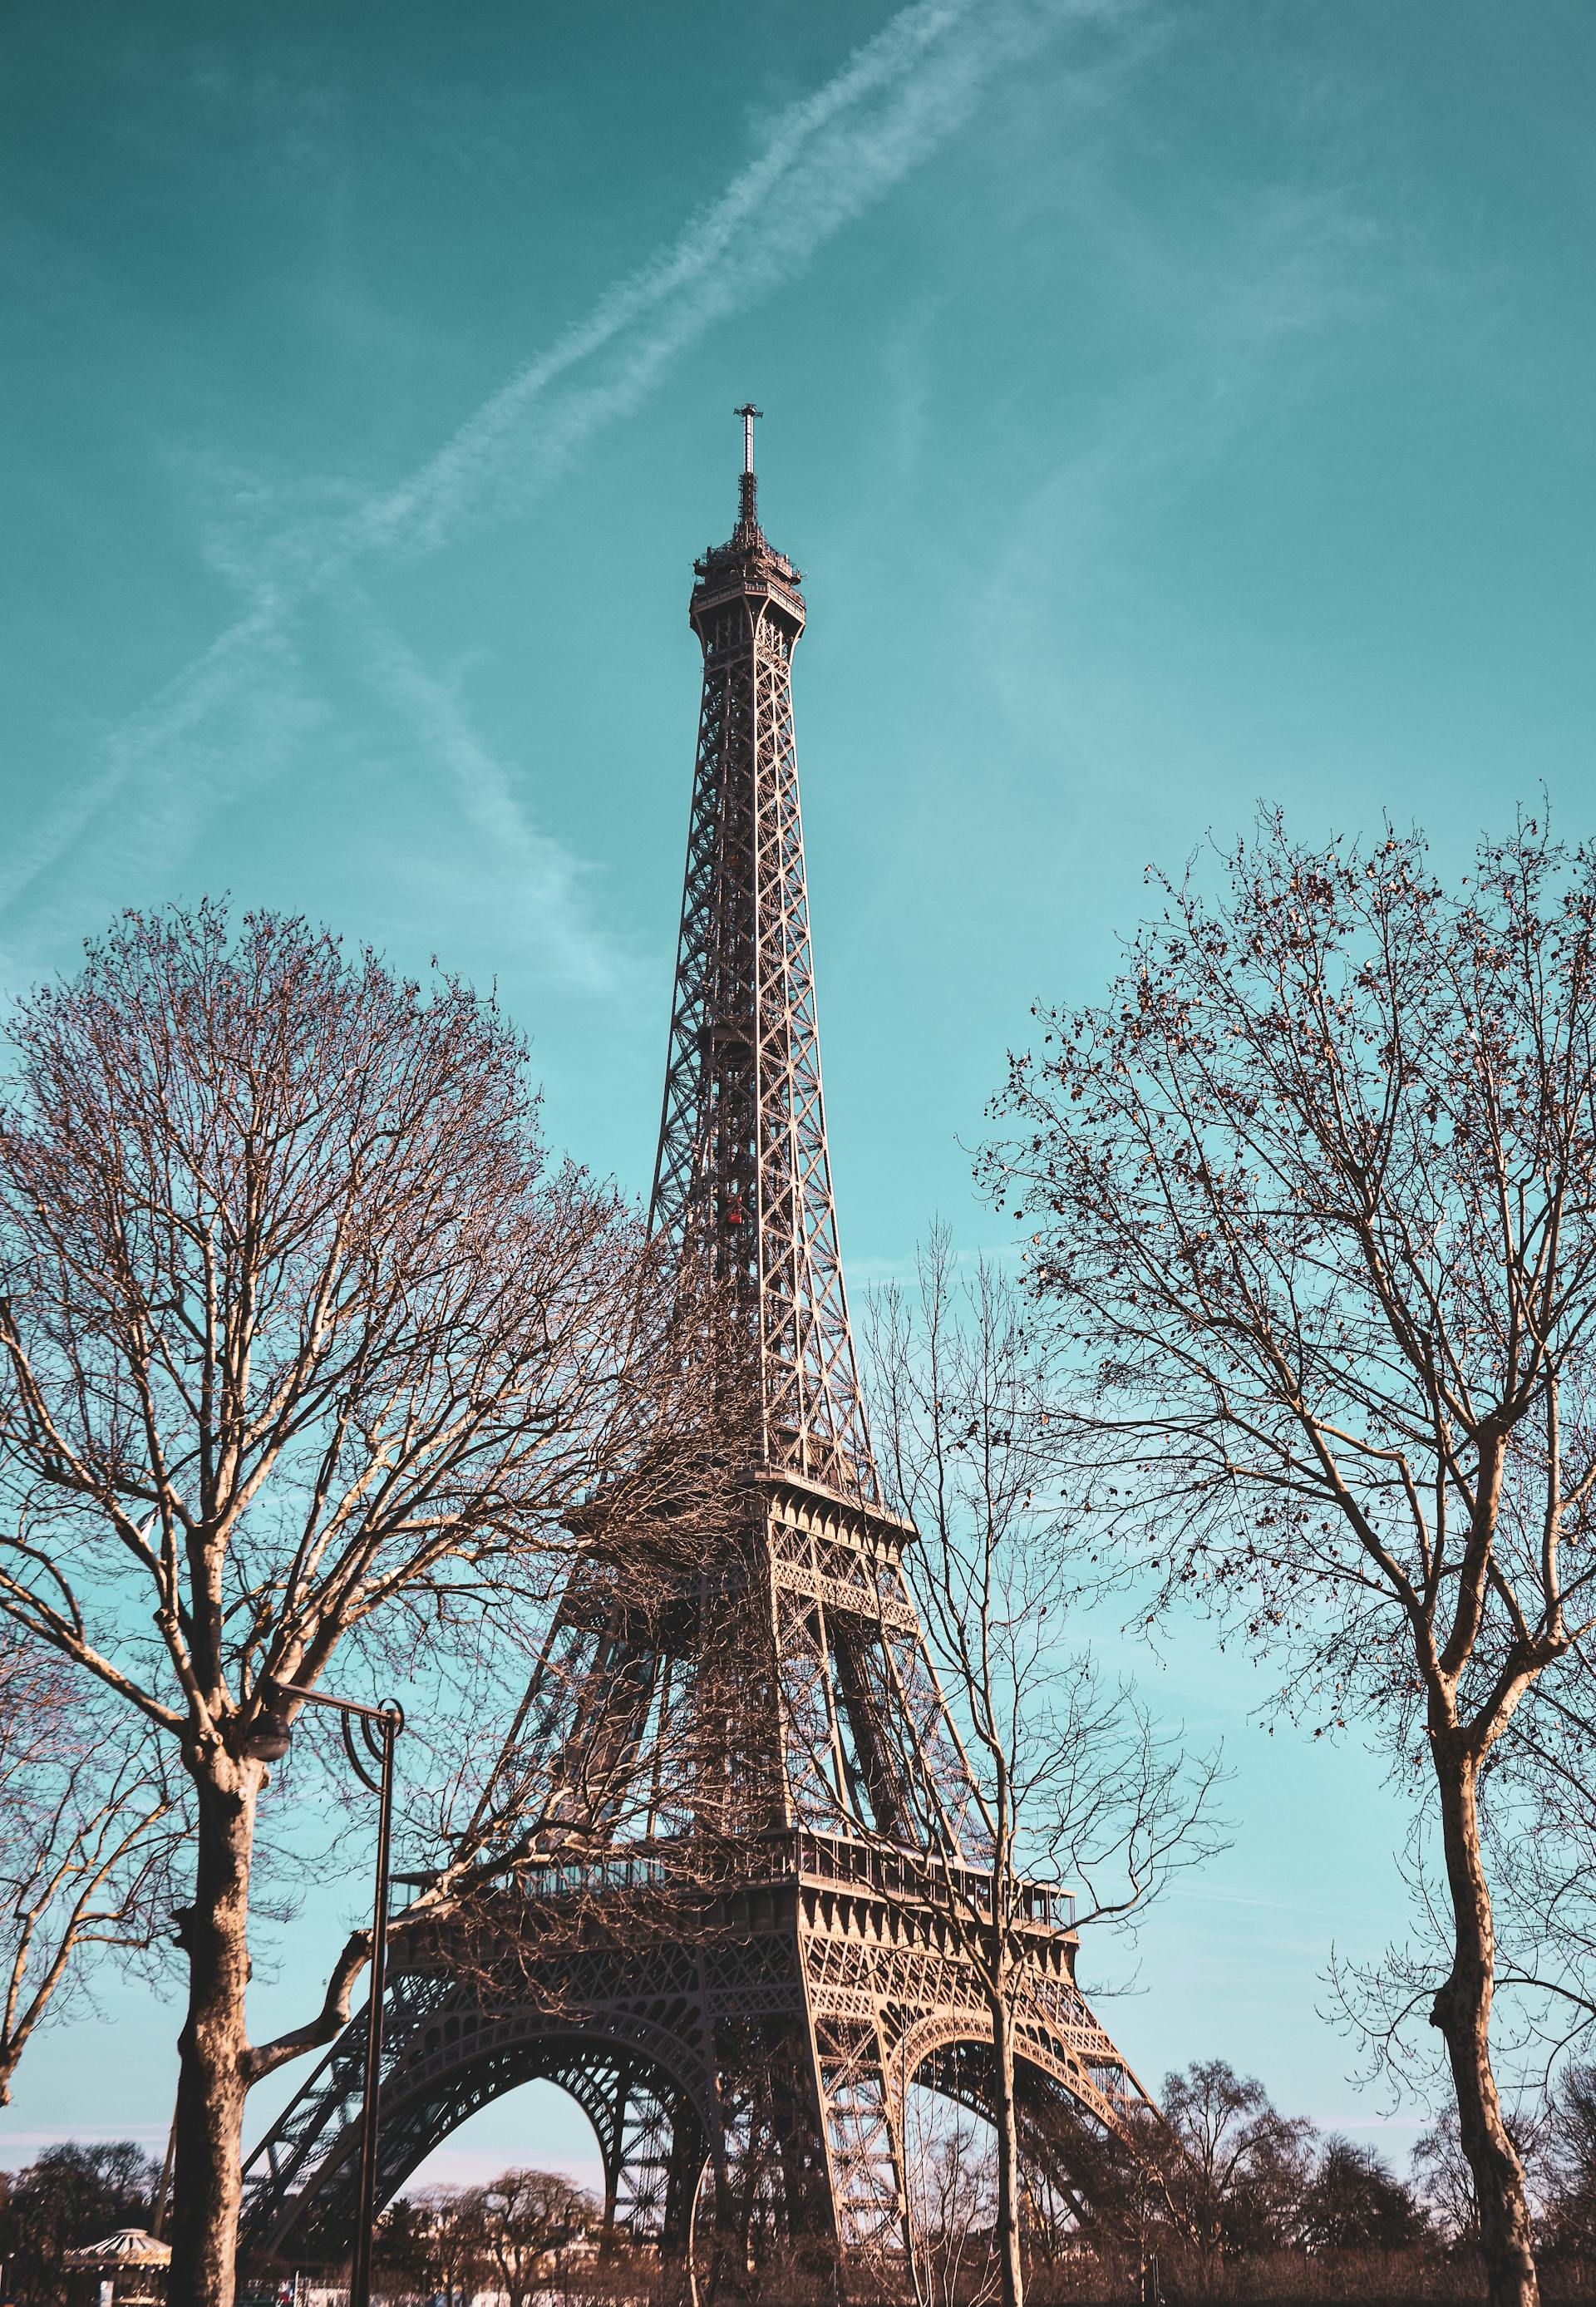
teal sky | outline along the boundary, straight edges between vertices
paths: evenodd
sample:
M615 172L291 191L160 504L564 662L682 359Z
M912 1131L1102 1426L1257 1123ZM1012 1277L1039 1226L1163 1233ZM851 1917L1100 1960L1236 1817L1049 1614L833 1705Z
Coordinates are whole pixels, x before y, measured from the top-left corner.
M1566 832L1591 829L1596 433L1596 21L1583 6L1259 0L929 0L897 13L871 0L622 0L604 12L502 0L13 4L0 35L6 334L4 640L0 651L0 991L64 965L116 907L227 890L497 984L534 1041L554 1139L642 1190L656 1132L698 694L690 562L732 524L740 400L759 403L764 525L805 570L811 622L794 674L834 1162L854 1284L901 1268L935 1212L972 1248L1003 1237L971 1191L968 1151L1034 998L1090 998L1144 904L1142 875L1278 799L1303 833L1419 820L1448 863L1544 787ZM1348 2049L1314 2014L1331 1945L1367 1955L1401 1919L1390 1853L1402 1821L1370 1762L1250 1721L1266 1682L1190 1629L1145 1677L1156 1704L1231 1746L1237 1842L1145 1933L1141 1993L1104 2012L1145 2074L1214 2054L1261 2074L1283 2106L1406 2147L1344 2079ZM0 2159L56 2134L165 2136L176 2016L144 1996L109 1994L104 2030L85 2018L32 2051L0 2131ZM589 2156L572 2109L544 2092L488 2112L442 2170ZM300 2014L309 1984L265 1985L260 2025ZM296 1942L313 1960L345 1913L334 1891Z

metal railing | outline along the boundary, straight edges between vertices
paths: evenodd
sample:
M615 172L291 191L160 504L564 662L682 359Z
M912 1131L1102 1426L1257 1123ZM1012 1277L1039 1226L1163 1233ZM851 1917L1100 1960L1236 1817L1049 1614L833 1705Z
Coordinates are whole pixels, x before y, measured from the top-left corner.
M534 1859L520 1873L517 1887L523 1897L559 1900L608 1892L690 1891L710 1894L743 1886L802 1882L940 1903L952 1900L983 1913L991 1911L991 1877L990 1869L905 1847L897 1849L806 1827L744 1837L684 1837L621 1845L593 1852L559 1851ZM1075 1896L1063 1887L1021 1878L1010 1885L1016 1918L1043 1929L1068 1929L1075 1924Z

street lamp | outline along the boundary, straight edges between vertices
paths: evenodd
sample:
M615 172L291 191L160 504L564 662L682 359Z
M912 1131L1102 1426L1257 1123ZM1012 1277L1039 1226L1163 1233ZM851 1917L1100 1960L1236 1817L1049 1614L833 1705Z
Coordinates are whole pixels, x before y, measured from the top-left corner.
M380 2116L380 2080L388 1925L388 1899L395 1743L406 1718L394 1700L375 1707L273 1679L262 1692L262 1706L246 1746L255 1759L275 1762L287 1754L293 1727L280 1702L291 1699L337 1711L346 1754L359 1780L380 1797L357 2207L348 2307L370 2307ZM357 1725L365 1758L356 1749L354 1727Z

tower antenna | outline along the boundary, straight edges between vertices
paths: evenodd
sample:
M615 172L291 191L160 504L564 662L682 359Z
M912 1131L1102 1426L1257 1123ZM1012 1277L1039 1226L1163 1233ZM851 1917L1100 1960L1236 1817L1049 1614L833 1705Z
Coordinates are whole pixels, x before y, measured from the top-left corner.
M740 482L739 527L751 530L757 528L754 448L754 423L764 415L750 402L742 406L734 412L743 419L743 461Z

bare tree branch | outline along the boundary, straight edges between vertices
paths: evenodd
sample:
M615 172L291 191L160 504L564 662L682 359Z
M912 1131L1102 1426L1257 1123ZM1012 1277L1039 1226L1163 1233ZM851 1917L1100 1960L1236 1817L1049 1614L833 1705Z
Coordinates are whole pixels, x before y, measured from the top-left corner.
M166 1927L165 1897L184 1831L175 1795L138 1743L130 1753L89 1706L54 1658L7 1637L0 1639L0 2105L9 2104L13 2077L30 2042L41 2025L65 2013L92 1985L92 1962L101 1950L147 1953Z

